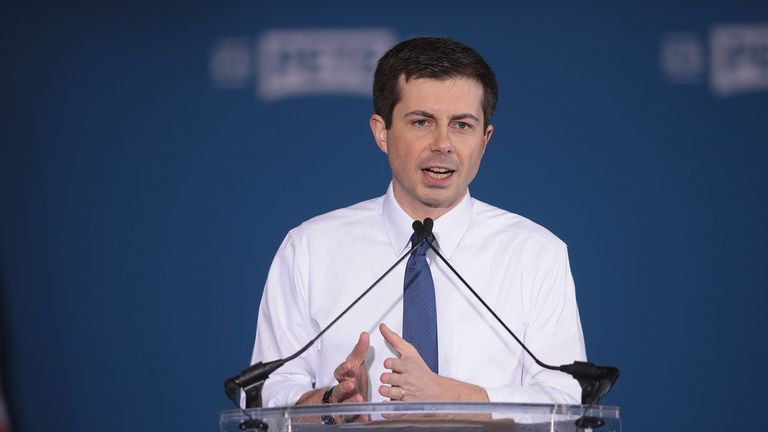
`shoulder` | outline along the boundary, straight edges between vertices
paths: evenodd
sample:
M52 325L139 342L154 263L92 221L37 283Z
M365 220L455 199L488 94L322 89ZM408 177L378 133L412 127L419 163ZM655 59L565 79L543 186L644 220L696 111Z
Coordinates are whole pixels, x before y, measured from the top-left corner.
M382 206L384 196L368 200L343 208L331 211L312 218L304 222L300 225L294 228L288 233L288 237L298 240L314 237L336 236L343 232L347 232L353 230L357 227L362 228L369 226L381 218Z
M473 224L478 229L491 235L507 244L521 244L543 248L556 253L564 252L567 248L565 243L549 230L527 218L494 206L473 198Z

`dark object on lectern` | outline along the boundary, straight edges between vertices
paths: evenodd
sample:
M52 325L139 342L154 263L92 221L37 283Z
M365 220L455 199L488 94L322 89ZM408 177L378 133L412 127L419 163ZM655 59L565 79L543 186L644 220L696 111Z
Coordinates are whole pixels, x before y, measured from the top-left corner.
M569 374L579 382L582 388L582 399L581 403L585 405L592 405L598 403L600 399L608 393L618 378L619 372L618 368L607 366L598 366L588 362L581 362L577 361L572 364L560 366L559 370Z
M286 359L277 360L265 363L261 362L256 363L239 374L225 380L225 391L229 399L237 404L242 389L246 396L246 408L258 407L262 407L261 391L264 383L270 374L295 356L291 356Z

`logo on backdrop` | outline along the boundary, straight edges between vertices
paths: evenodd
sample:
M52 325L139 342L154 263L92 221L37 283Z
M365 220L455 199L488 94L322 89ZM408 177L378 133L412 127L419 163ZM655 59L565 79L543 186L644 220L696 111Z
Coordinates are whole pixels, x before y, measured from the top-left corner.
M217 41L212 50L209 60L209 76L212 83L218 88L233 89L245 88L250 84L252 77L252 58L251 54L253 43L250 38L222 38Z
M660 54L660 59L662 71L667 79L672 82L682 84L700 83L704 77L704 56L703 43L698 35L691 33L668 33L663 36Z
M768 89L768 25L763 26L716 26L711 33L711 85L714 92L725 96L737 93Z
M714 95L724 97L747 93L768 90L768 25L713 25L709 35L709 46L704 42L704 38L695 33L676 32L663 35L659 56L661 71L667 81L677 84L698 84L707 82L706 55L709 55L708 86Z
M370 96L373 71L380 56L397 41L395 33L389 29L367 28L357 29L273 30L265 32L259 38L221 38L214 44L209 61L209 75L214 87L226 89L247 89L252 82L257 96L264 101L272 101L285 98L324 94Z

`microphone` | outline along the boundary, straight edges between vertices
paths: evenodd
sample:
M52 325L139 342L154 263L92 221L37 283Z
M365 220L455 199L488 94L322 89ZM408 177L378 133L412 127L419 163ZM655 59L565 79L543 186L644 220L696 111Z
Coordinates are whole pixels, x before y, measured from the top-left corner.
M432 232L434 221L430 218L426 218L423 222L416 220L412 225L412 227L417 236L418 240L422 241L426 239Z
M415 231L419 225L419 237L420 241L416 243L359 296L342 312L303 347L288 357L264 363L260 362L250 366L237 375L226 379L224 383L225 392L229 400L239 406L238 400L240 391L244 391L246 398L246 408L262 408L262 391L264 383L274 371L278 369L286 363L298 357L308 349L374 288L423 242L426 241L432 230L432 220L428 219L429 223L428 228L420 221L414 222L413 227Z
M285 359L281 359L265 363L259 362L242 371L241 373L225 380L225 392L229 400L238 405L239 394L241 390L245 392L246 398L246 408L257 407L261 407L262 403L261 392L265 381L272 373L288 361L305 351L306 347L300 350L295 354Z
M430 248L451 271L466 287L484 307L503 327L538 365L547 369L560 371L568 374L578 381L582 389L582 405L596 405L612 388L619 376L619 369L609 366L599 366L592 363L577 361L568 365L554 366L546 364L539 360L468 283L437 249L429 239L434 223L432 219L426 218L423 223L419 221L414 222L413 227L418 237L427 241ZM601 421L602 420L588 417L581 417L582 425L587 426L595 423L588 423L593 420Z

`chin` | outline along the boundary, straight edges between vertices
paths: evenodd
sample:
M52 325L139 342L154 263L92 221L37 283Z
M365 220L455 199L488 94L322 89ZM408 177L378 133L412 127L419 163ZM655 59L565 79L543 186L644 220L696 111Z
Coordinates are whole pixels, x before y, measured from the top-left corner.
M424 197L424 199L420 200L421 204L427 207L437 209L447 209L457 204L458 200L456 197L438 197L431 196L427 197Z

